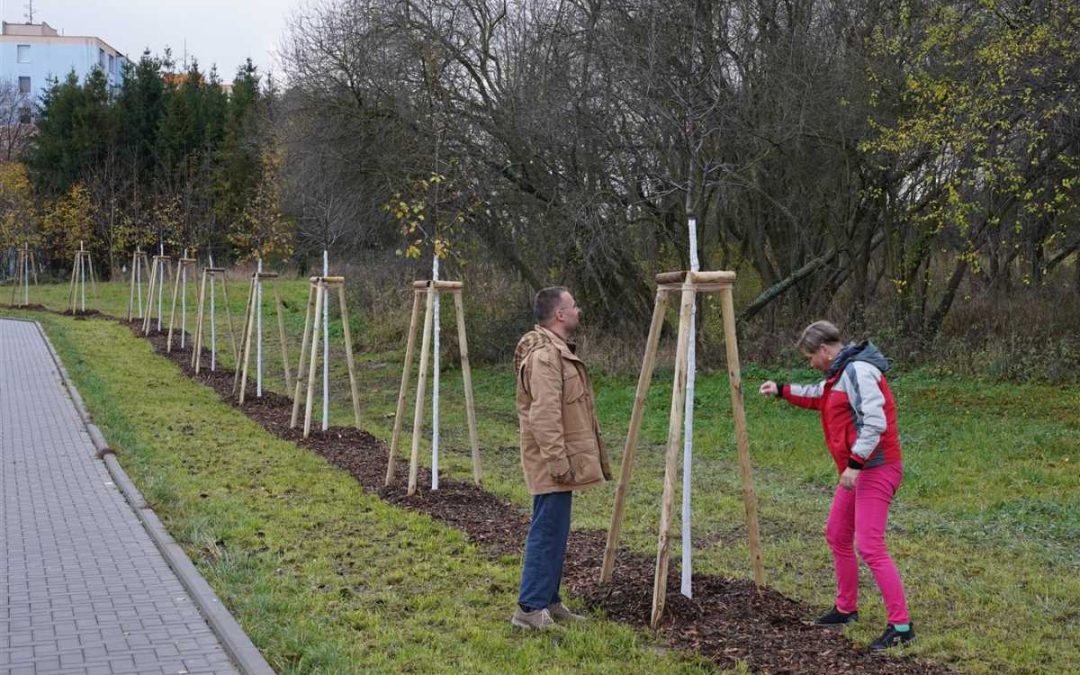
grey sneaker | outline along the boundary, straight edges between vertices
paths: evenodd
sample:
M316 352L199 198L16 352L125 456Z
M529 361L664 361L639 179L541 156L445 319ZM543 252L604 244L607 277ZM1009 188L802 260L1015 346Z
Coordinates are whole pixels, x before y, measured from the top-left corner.
M561 627L557 625L548 608L527 612L518 607L515 611L511 620L511 624L515 627L526 630L544 631L557 630L561 630Z
M560 602L556 602L549 606L547 609L553 619L560 624L565 624L586 621L587 617L572 612L568 609Z

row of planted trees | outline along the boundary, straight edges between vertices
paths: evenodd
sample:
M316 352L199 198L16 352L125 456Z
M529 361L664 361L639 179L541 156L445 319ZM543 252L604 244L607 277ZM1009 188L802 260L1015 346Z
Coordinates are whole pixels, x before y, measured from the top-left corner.
M38 262L46 270L61 273L82 241L87 243L108 274L122 269L135 246L216 252L222 260L255 251L268 255L289 255L294 235L280 208L280 152L270 131L277 95L272 82L263 82L250 61L240 68L230 86L223 83L214 70L203 74L196 62L179 71L167 53L159 58L146 53L128 70L122 87L112 92L99 70L80 80L73 74L49 84L38 102L34 122L37 127L18 160L0 164L0 249L9 253L26 242L39 251Z

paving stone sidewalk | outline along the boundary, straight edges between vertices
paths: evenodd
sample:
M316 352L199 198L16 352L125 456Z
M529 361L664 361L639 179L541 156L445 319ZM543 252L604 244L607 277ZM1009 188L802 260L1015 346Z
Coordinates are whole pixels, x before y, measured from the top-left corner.
M33 323L0 319L0 673L142 673L237 673L222 646L116 486L103 462L95 457L94 448L39 331Z

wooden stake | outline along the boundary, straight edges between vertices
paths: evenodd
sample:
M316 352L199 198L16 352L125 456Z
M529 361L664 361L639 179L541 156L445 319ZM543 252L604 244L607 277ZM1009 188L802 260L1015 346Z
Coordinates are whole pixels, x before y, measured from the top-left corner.
M134 307L136 288L136 271L138 256L138 250L133 255L130 282L129 298L127 316L128 323L132 320Z
M730 386L743 496L746 515L752 566L755 582L759 589L764 585L764 574L758 520L756 495L753 487L751 462L742 388L740 363L738 350L732 290L730 286L721 291L721 298Z
M237 346L237 340L234 330L227 288L228 288L224 270L221 270L221 283L226 313L227 325L233 350L233 355L234 359L239 358L239 354Z
M419 320L420 304L423 291L414 289L413 303L408 330L403 369L388 459L388 466L385 481L386 486L392 485L394 479L397 454L403 424L409 380L414 352L417 327Z
M96 276L94 270L92 259L89 252L85 252L85 257L88 264L89 269L89 273L91 284L92 292L95 298L97 298L96 280Z
M187 294L185 271L189 266L195 272L195 267L194 262L186 258L186 249L185 256L179 259L174 280L174 291L172 299L168 332L167 335L167 353L171 353L171 349L174 331L176 314L176 309L178 297L181 299L182 309L181 314L183 323L186 323L186 294ZM180 295L181 291L181 281L183 277L185 280L183 287L183 296ZM181 329L182 333L187 327L182 325ZM183 347L183 338L181 342Z
M22 281L20 273L22 262L22 251L20 250L18 255L14 280L12 287L11 305L14 306L15 302L17 289L22 285Z
M156 284L159 273L159 262L157 257L155 256L151 267L149 284L148 289L148 299L147 310L144 315L143 320L143 325L142 329L145 335L149 333L151 322L152 324L153 308L154 304L153 300L156 287Z
M314 402L314 386L318 356L319 333L321 316L321 310L326 287L325 283L320 281L316 285L316 298L315 305L320 310L316 312L313 323L313 330L306 396L304 428L303 435L306 439L310 433L312 414Z
M30 255L28 246L24 243L23 247L18 249L18 256L15 260L15 278L12 282L11 289L11 305L15 308L15 298L18 293L18 289L22 287L25 293L30 284L30 271L28 265ZM25 307L29 304L29 300L24 294L23 301L19 306Z
M201 281L197 314L197 324L192 356L192 366L195 370L196 375L200 372L204 330L206 290L209 273L207 269L204 268Z
M304 364L311 337L311 329L315 307L316 287L313 282L309 287L309 293L304 330L296 375L293 399L293 406L290 424L290 428L296 428L297 425L304 378Z
M163 296L167 286L168 277L172 275L172 257L162 256L159 263L160 268L158 286L158 304L157 327L158 332L161 332L163 327Z
M346 295L343 283L338 288L341 316L346 353L346 357L350 381L351 392L356 428L361 430L361 416L357 383L349 324Z
M73 264L71 276L71 280L69 286L69 301L68 303L72 314L76 314L76 297L75 293L77 276L77 272L79 265L80 255L77 251Z
M608 533L600 577L600 582L608 582L611 578L632 474L635 452L650 384L655 365L656 358L669 292L663 289L658 289L641 369L637 386L630 424L625 442L620 469L620 476L615 497L615 504Z
M482 484L482 473L475 412L470 363L469 358L465 323L462 292L459 290L452 292L454 300L459 342L459 350L465 394L467 420L473 464L474 483L478 486Z
M407 493L410 497L416 493L419 458L419 447L421 438L427 373L433 321L433 305L435 289L430 289L427 296L418 378L411 449L409 477Z
M244 321L241 334L241 346L246 343L251 321L251 316L252 296L255 282L254 275L249 282L249 291L245 305L244 314ZM232 393L236 395L244 359L243 353L240 359L237 359L234 371L234 380L232 389Z
M656 566L654 581L652 612L650 622L652 628L657 628L665 606L669 557L669 539L675 487L675 479L678 469L677 463L680 446L683 414L685 403L685 390L687 367L687 354L689 347L689 324L696 293L691 283L685 283L682 292L676 359L665 461L665 470Z
M172 296L169 321L167 335L167 353L171 353L171 346L175 320L176 306L180 288L181 271L184 264L182 260L178 264L177 272L174 279L174 291Z
M237 360L236 369L237 373L234 377L233 393L236 393L237 380L239 380L239 401L240 405L244 404L250 358L252 330L256 317L257 278L253 275L249 288L249 294L245 314L245 321L242 336L243 351L241 357Z
M86 288L87 266L87 257L85 254L80 257L81 293L81 310L84 314L86 311Z
M279 289L275 282L273 286L276 307L283 367L285 385L286 391L290 391L292 387L290 372L288 361L288 350L283 313L283 305Z

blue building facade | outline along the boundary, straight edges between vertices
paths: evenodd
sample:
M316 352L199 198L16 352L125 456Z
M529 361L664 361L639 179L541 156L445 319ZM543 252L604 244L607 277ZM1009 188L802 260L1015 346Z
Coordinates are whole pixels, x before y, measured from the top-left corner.
M20 94L36 100L51 78L64 79L71 71L75 72L81 81L97 67L106 74L111 90L116 91L122 83L126 57L101 39L90 36L63 36L46 23L36 24L14 24L3 22L0 37L0 82L8 82L17 87Z

